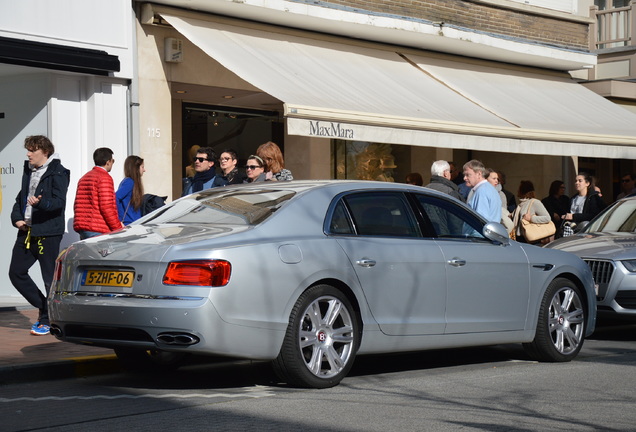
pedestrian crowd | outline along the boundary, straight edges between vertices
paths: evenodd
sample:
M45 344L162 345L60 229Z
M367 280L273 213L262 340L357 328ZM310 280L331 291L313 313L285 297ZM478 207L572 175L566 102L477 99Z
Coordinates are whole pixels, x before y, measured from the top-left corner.
M27 151L27 159L24 164L20 188L11 212L11 222L18 230L9 267L9 278L16 290L33 306L38 309L38 318L29 331L34 335L46 335L50 333L47 299L54 276L55 265L65 228L66 196L70 181L70 171L63 166L53 144L46 136L36 135L25 138L24 146ZM81 240L116 231L131 223L164 204L167 197L145 193L142 179L145 169L144 159L136 155L129 155L124 162L124 178L116 190L110 173L115 163L114 154L110 148L103 147L95 150L93 154L94 167L78 180L74 204L73 228L79 235ZM271 181L288 181L293 179L292 173L285 168L281 150L274 142L268 142L258 147L255 154L248 157L244 175L239 170L237 152L229 148L220 153L219 162L221 173L216 172L217 156L211 147L193 147L192 164L185 170L192 175L183 179L183 196L206 189L234 184ZM44 295L29 274L29 270L37 261L39 264L44 285Z
M465 203L488 222L499 222L504 226L512 239L530 244L545 245L556 238L572 235L577 224L591 220L606 207L600 188L596 186L594 178L586 172L580 172L574 180L575 194L571 197L565 195L566 188L563 180L556 180L551 183L548 195L541 199L537 197L534 185L529 179L520 182L516 195L503 188L506 182L505 174L501 171L485 167L481 161L473 160L466 162L460 171L454 161L437 160L431 166L431 180L425 187L445 193ZM621 179L621 192L617 199L636 193L636 177L631 174L624 174ZM406 176L405 183L423 186L422 176L418 173L411 173Z

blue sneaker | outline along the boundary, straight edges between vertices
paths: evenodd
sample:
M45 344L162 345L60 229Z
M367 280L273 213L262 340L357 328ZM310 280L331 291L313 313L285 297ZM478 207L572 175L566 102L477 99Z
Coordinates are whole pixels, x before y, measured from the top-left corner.
M31 329L30 333L33 335L46 335L50 334L50 326L48 325L38 325L38 326L32 329Z
M41 322L37 321L32 325L31 329L32 331L36 329L40 324L40 323Z

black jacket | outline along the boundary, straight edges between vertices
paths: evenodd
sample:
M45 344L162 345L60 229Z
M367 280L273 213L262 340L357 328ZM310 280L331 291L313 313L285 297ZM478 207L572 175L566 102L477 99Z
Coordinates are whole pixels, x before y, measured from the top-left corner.
M59 159L54 159L49 162L47 170L42 176L36 189L35 196L41 196L40 202L33 207L31 221L31 235L35 237L59 235L63 235L66 227L65 219L66 196L70 178L70 171L63 167ZM11 214L11 221L14 226L17 221L24 220L31 172L28 161L25 161L20 192L17 195Z
M542 202L552 218L553 222L556 224L561 224L561 216L565 214L570 212L571 201L569 197L565 195L561 195L558 199L554 196L548 196L543 199L542 198ZM557 215L555 218L555 214Z
M439 191L447 194L463 202L466 201L460 193L457 185L453 182L443 177L436 175L432 175L431 182L427 185L425 187Z
M606 205L597 192L593 192L587 195L584 203L582 213L574 213L571 220L577 223L584 221L590 221L604 209ZM568 212L570 211L572 202L579 194L575 194L570 200L570 207L568 207Z

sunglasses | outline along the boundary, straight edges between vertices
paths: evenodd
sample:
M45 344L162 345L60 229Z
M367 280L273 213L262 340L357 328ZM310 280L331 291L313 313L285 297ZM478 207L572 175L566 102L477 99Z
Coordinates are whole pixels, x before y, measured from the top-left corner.
M633 180L629 179L622 179L621 182L623 183L627 183Z
M248 165L244 167L246 168L244 169L249 170L254 170L258 168L262 168L261 166L257 165Z
M209 161L208 160L207 158L198 157L194 157L193 160L193 162L199 161L201 163L205 161Z

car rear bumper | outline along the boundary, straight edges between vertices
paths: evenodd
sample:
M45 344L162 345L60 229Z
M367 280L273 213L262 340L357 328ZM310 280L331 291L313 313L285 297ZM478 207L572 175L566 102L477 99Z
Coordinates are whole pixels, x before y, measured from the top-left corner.
M54 294L49 301L52 332L58 339L69 342L114 348L123 347L151 349L207 355L219 355L264 360L276 358L280 350L285 330L233 324L223 321L212 303L206 298L168 299L89 296Z

